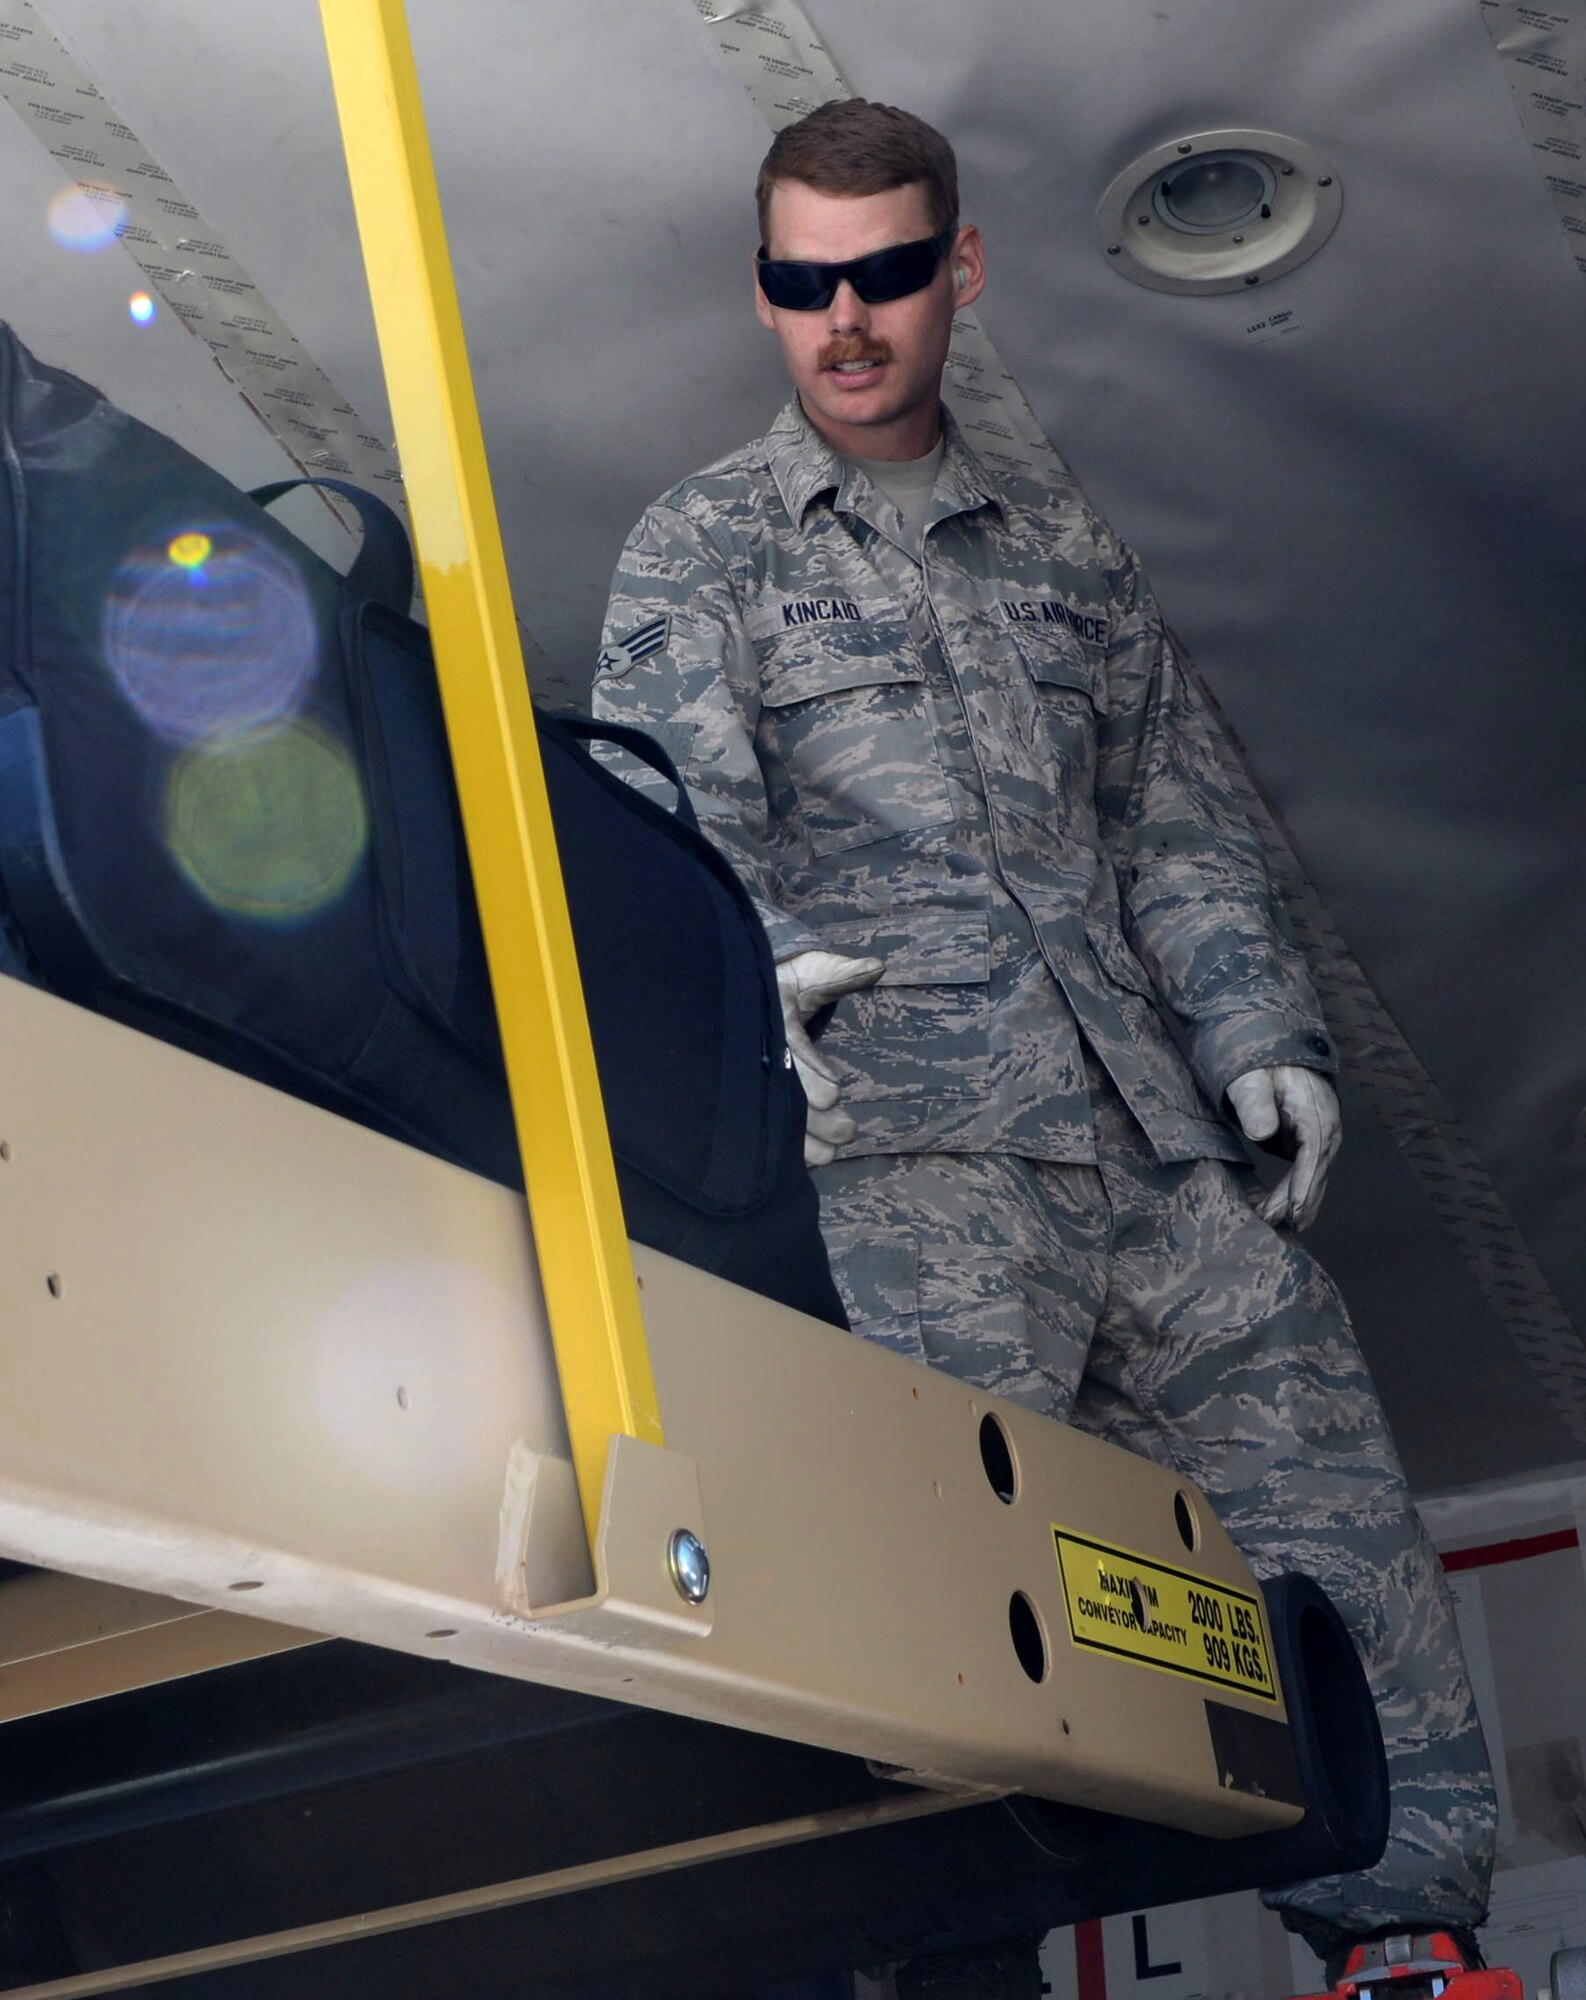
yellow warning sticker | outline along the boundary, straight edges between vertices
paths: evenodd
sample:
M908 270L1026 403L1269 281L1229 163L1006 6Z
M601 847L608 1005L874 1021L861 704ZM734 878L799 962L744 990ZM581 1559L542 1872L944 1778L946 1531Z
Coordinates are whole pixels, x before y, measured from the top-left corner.
M1277 1695L1266 1635L1263 1606L1259 1597L1072 1533L1053 1523L1053 1535L1072 1637L1077 1645L1139 1661L1150 1666L1276 1702Z

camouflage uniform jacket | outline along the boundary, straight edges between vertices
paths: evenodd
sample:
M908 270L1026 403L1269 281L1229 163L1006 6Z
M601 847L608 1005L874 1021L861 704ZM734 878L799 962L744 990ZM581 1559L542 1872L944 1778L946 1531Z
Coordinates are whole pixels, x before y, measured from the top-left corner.
M651 730L671 751L704 824L752 889L779 960L811 947L887 961L880 984L841 1001L823 1042L861 1131L848 1154L957 1150L1081 1162L1096 1158L1079 1034L1093 1046L1163 1162L1244 1154L1216 1107L1234 1076L1272 1062L1335 1067L1303 961L1278 921L1260 847L1227 787L1206 720L1174 656L1136 559L1091 511L1065 472L1049 487L985 471L951 423L921 555L889 500L811 430L795 400L766 436L684 481L644 514L618 563L594 693L596 713Z

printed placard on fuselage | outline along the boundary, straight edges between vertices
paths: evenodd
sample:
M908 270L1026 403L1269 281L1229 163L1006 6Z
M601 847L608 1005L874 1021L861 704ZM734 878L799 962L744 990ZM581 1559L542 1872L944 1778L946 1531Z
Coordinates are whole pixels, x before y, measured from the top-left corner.
M1072 1533L1054 1523L1052 1530L1072 1638L1077 1645L1276 1702L1277 1695L1259 1597Z

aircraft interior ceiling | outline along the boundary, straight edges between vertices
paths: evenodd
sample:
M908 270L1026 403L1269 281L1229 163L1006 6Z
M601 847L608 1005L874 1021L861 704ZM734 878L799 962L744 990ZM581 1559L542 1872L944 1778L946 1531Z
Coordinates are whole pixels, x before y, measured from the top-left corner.
M1314 1244L1348 1297L1418 1489L1428 1492L1586 1459L1586 478L1586 279L1517 104L1503 47L1477 0L806 0L806 10L855 92L917 109L959 147L966 217L985 229L993 274L979 317L1052 440L1144 562L1350 955L1328 998L1347 1007L1346 1145ZM537 691L567 700L586 687L613 559L641 506L679 477L762 429L785 394L776 352L751 316L752 180L769 132L691 0L408 0L519 612L537 644ZM314 0L38 0L39 11L370 427L391 435ZM20 117L2 111L1 313L45 360L72 368L248 485L284 474L282 455L171 311L141 329L126 314L137 273L123 248L71 258L42 226L63 171ZM1319 255L1267 286L1210 296L1175 296L1129 283L1100 251L1091 218L1114 175L1155 144L1226 126L1279 131L1322 151L1343 186L1342 220ZM1559 0L1522 32L1586 50L1586 0ZM343 561L346 540L312 500L293 519Z

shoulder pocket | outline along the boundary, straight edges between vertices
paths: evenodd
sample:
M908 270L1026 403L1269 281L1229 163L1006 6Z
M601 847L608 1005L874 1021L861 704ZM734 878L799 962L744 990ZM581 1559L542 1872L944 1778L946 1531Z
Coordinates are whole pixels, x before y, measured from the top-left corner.
M1066 626L1056 623L1015 623L1011 627L1016 645L1035 685L1043 691L1072 691L1084 694L1099 714L1106 713L1105 680L1101 660L1090 653Z
M686 807L687 818L693 824L693 809L685 793L679 794L679 782L686 779L693 745L698 729L697 722L668 719L646 720L639 732L654 739L674 768L676 780L664 772L652 761L636 754L615 734L608 739L593 735L588 748L596 761L632 787L673 811ZM596 731L610 719L603 718Z

